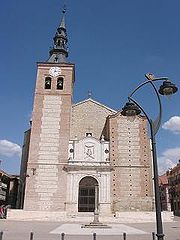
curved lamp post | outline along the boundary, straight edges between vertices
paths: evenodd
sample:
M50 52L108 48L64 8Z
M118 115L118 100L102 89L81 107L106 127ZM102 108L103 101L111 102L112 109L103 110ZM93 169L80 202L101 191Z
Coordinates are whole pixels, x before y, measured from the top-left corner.
M154 77L153 74L147 74L145 75L147 79L147 80L141 84L129 95L128 100L129 100L125 105L122 110L121 114L125 116L134 116L139 115L142 111L146 117L149 123L150 127L151 138L152 146L153 168L154 180L155 202L156 215L157 237L158 240L163 240L164 238L162 222L161 211L160 194L159 190L158 173L157 160L156 145L155 136L159 129L161 122L162 110L162 106L160 98L160 94L163 95L171 95L175 93L178 89L169 79L165 77L157 78ZM132 98L134 93L142 87L148 84L151 85L156 94L158 100L159 106L159 112L155 120L150 119L144 109ZM163 81L163 83L157 91L157 89L154 83L154 82L158 82L156 81Z

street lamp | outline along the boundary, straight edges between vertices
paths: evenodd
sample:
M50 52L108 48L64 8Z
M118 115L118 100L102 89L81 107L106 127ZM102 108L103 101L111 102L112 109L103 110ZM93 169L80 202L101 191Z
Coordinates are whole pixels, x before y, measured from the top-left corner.
M169 79L165 77L155 78L153 74L147 74L145 75L147 79L147 80L139 85L129 96L128 99L129 100L122 109L122 110L121 114L125 116L134 116L139 115L142 111L146 117L149 123L151 136L152 148L153 165L154 181L155 201L156 219L157 233L156 235L158 240L163 240L164 238L163 228L162 223L161 211L160 194L159 190L158 173L157 160L156 145L155 136L159 129L161 122L162 110L162 106L160 98L160 94L163 95L171 95L175 93L178 89ZM154 120L148 117L148 116L144 109L132 98L134 93L142 87L146 85L150 84L155 92L158 100L159 106L159 112L156 119ZM156 81L163 81L163 83L157 91L157 89L154 83L154 82L158 82Z

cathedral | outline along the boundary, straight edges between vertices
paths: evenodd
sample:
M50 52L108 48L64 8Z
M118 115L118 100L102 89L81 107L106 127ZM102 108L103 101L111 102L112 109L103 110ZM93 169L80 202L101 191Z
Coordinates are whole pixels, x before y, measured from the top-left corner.
M67 32L65 22L65 11L63 11L62 19L53 39L54 43L50 50L48 61L37 63L37 75L32 116L31 129L25 133L21 167L21 180L22 184L20 206L25 211L52 212L78 215L82 212L94 212L95 208L95 189L97 186L98 192L98 210L101 215L114 215L122 212L153 211L152 164L150 141L148 137L147 121L144 116L137 116L133 119L122 115L120 111L116 111L98 102L90 97L78 103L73 103L73 89L75 82L75 64L68 62L68 50L67 46L68 40Z

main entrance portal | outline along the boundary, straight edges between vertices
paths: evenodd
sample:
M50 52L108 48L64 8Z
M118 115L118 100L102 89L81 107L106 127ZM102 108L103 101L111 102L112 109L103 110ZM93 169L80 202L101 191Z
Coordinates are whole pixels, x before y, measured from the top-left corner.
M79 186L79 191L78 208L78 212L94 212L95 208L95 185L98 185L98 183L96 179L92 177L85 177L80 181Z

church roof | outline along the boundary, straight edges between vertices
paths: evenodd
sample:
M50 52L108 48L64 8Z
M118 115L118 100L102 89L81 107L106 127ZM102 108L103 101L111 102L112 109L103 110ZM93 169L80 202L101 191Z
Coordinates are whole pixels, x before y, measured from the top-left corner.
M91 102L98 105L99 106L106 109L107 110L112 112L113 113L117 113L117 111L112 109L108 107L103 104L99 103L99 102L92 99L92 98L88 98L84 100L74 104L73 104L72 108L73 107L89 102Z

